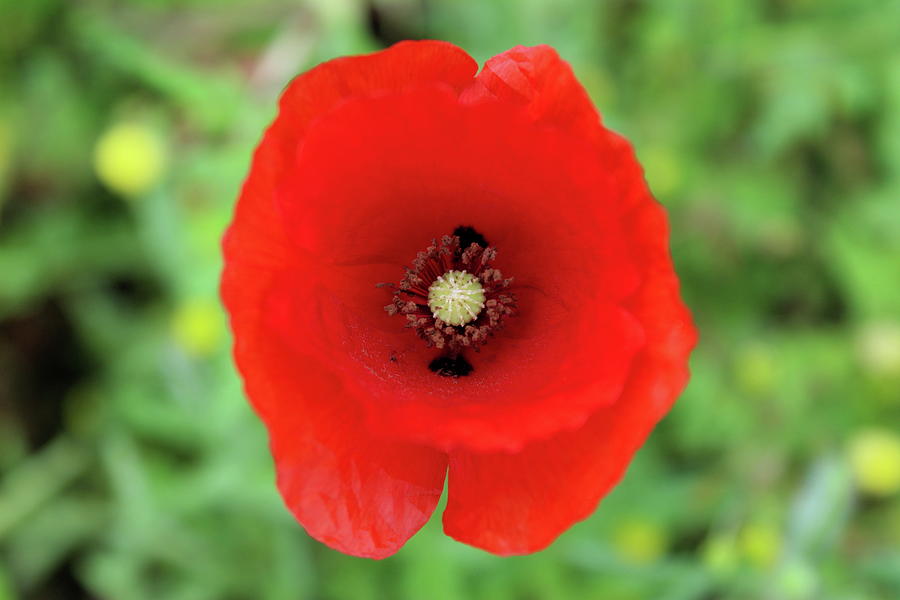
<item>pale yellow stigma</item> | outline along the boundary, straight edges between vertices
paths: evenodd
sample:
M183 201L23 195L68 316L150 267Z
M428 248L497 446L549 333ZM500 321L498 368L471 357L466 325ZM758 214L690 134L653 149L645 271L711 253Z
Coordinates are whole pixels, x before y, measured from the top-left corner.
M477 277L465 271L451 270L438 277L428 289L428 305L434 318L455 326L461 326L475 320L485 305L485 296L483 287Z

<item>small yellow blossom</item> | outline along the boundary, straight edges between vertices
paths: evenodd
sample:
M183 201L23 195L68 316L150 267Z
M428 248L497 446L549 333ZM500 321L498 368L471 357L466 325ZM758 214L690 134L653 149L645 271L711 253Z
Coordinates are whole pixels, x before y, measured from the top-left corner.
M668 543L664 531L656 524L645 520L631 519L618 526L614 532L613 541L617 552L627 561L638 564L645 564L653 562L666 552Z
M171 328L174 339L189 355L199 357L211 355L218 347L223 337L223 330L221 310L217 303L206 300L191 300L178 307L172 317Z
M133 197L145 193L158 183L164 171L166 159L164 146L154 131L144 125L136 123L120 123L113 126L103 133L97 142L94 153L94 167L99 180L110 189L126 197Z
M774 357L768 347L760 344L755 344L742 349L737 357L735 365L735 377L740 388L746 392L759 395L771 392L775 387L777 380L777 369Z
M852 439L849 446L849 460L858 486L863 492L873 496L890 496L900 491L900 436L895 432L885 429L872 428L860 431Z
M739 544L742 553L749 563L755 567L764 569L771 568L775 563L780 553L782 541L780 531L772 525L764 523L752 523L745 526L740 533Z

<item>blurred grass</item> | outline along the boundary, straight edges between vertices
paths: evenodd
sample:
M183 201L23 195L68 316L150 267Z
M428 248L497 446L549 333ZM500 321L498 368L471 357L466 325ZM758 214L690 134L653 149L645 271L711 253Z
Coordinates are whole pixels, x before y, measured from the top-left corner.
M0 0L0 598L333 599L797 599L888 600L900 597L900 58L900 3L895 1L813 0L722 1L459 0L151 1ZM346 557L310 541L282 507L273 486L264 433L244 401L229 356L227 330L217 302L218 244L253 149L285 83L296 73L332 56L370 51L402 38L437 37L459 43L481 61L515 44L552 43L572 64L611 126L633 140L656 195L671 212L674 257L702 333L690 387L599 511L539 555L502 560L444 538L437 517L396 556L379 563Z

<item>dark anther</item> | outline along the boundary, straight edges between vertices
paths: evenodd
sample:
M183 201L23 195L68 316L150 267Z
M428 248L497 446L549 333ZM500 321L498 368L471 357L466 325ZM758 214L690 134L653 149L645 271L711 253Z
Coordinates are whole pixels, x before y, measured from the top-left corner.
M467 249L473 242L484 248L488 248L489 244L483 235L471 226L462 226L462 225L455 228L452 234L453 235L458 237L460 241L459 246L461 250Z
M436 374L445 377L459 377L469 375L473 370L471 364L460 354L455 356L442 356L435 359L429 364L429 369Z

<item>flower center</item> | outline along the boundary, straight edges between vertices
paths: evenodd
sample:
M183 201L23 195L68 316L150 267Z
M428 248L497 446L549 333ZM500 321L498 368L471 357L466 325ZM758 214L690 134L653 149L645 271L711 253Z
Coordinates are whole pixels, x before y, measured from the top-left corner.
M438 375L457 377L469 374L473 369L462 355L464 349L477 350L504 325L507 318L516 312L516 297L507 290L513 278L505 278L492 264L498 252L488 245L484 237L473 228L460 226L451 235L443 236L440 242L433 240L431 245L417 254L399 284L378 284L393 288L393 301L384 308L391 315L405 316L406 327L414 330L427 346L442 350L443 354L431 361L429 368Z
M463 325L476 319L478 315L485 306L485 297L484 290L477 277L465 271L450 270L437 278L429 288L428 299L428 305L432 312L433 317L455 326Z

